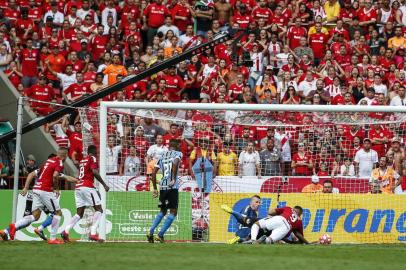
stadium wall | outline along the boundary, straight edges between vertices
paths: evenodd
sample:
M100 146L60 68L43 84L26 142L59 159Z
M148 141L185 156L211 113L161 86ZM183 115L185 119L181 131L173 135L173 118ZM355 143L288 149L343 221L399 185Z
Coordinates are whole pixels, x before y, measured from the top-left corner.
M330 234L336 243L406 243L406 196L381 194L314 194L292 193L281 195L278 202L278 195L274 193L238 193L214 191L207 197L210 217L209 226L209 242L222 242L233 237L235 232L238 227L235 219L227 215L221 210L220 205L227 204L237 211L249 203L251 195L257 194L261 196L262 203L259 209L259 217L265 217L268 209L290 205L301 205L304 209L303 221L305 237L311 241L316 241L324 233ZM107 216L106 221L107 240L114 241L144 241L146 232L151 224L157 212L157 199L152 199L150 192L134 192L112 191L109 195L109 203L105 212ZM166 239L180 241L190 241L192 237L192 231L196 225L194 221L194 211L201 212L194 207L197 193L193 192L180 192L180 198L179 215L169 231ZM62 191L60 204L61 204L63 216L60 231L68 224L75 212L74 191ZM4 191L0 192L0 204L4 207L0 208L0 228L7 227L11 214L9 210L11 206L12 191ZM39 226L46 218L43 213L41 218L25 229L18 232L16 236L17 240L32 241L40 240L33 232L34 228ZM86 221L82 220L71 230L71 237L79 240L85 232L86 226ZM25 197L19 195L17 211L17 217L21 219L25 208Z

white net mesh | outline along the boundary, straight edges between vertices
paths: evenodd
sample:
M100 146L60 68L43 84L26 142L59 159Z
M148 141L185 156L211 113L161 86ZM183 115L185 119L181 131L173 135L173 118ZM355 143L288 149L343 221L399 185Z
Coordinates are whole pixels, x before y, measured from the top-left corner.
M100 136L107 136L107 152L100 157L106 159L107 184L112 188L107 197L107 208L112 212L107 217L107 241L134 241L143 240L159 210L157 199L153 199L150 192L150 176L153 166L167 148L170 139L179 139L183 157L180 167L180 187L178 216L165 236L166 240L183 241L199 240L204 241L224 242L236 235L245 238L249 232L249 224L238 224L238 214L230 215L221 209L220 205L227 205L237 212L244 211L250 204L250 197L256 194L262 198L262 202L256 212L259 218L265 217L268 209L288 205L300 205L305 209L303 217L306 238L311 241L316 240L324 233L330 233L335 242L370 243L394 243L405 240L405 215L406 197L395 195L402 192L402 162L404 158L405 126L405 115L386 113L321 113L254 111L248 112L225 110L219 111L108 109L107 134L99 134L98 113L82 109L80 115L83 123L88 123L88 128L83 133L84 150L90 144L98 144ZM380 162L382 167L373 170ZM208 168L213 165L212 173Z

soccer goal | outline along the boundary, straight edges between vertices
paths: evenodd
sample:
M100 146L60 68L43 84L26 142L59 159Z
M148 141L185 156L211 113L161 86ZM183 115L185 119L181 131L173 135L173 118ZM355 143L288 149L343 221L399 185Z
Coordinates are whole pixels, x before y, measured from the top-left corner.
M180 241L226 242L236 236L244 237L252 220L266 217L269 209L297 205L303 207L304 236L310 241L317 241L322 234L330 234L334 243L398 243L406 241L406 196L401 195L406 187L401 181L405 171L404 153L406 118L406 107L366 106L220 104L111 102L102 102L99 114L91 111L81 113L83 125L87 130L84 134L84 146L95 144L100 146L100 172L111 188L107 194L100 188L105 214L100 225L100 236L108 241L145 241L146 234L159 211L157 199L152 197L151 173L157 160L166 149L170 139L178 138L183 156L179 171L179 196L178 213L164 240ZM261 199L260 205L251 201L253 195L258 195ZM249 206L248 216L228 213L230 209L243 215Z

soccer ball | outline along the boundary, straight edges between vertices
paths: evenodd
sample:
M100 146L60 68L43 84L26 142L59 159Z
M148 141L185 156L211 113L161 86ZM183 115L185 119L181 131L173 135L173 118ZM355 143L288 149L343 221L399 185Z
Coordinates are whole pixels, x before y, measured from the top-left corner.
M321 236L319 240L319 243L325 245L331 244L332 240L331 236L329 234L325 234Z

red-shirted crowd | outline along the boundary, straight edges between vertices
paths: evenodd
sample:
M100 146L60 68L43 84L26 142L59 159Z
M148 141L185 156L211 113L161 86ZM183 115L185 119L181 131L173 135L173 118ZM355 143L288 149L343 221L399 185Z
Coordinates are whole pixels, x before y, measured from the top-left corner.
M235 45L230 40L150 77L144 79L103 99L121 101L248 103L273 104L344 104L405 106L406 59L406 0L370 0L298 0L216 0L189 1L185 0L98 0L43 1L39 0L0 0L0 68L20 93L38 101L31 101L32 109L39 115L47 115L57 107L40 101L68 104L117 82L127 75L136 74L167 58L173 57L192 47L214 38L217 34L230 28L248 28L250 32ZM248 133L240 126L227 127L221 133L214 129L212 116L189 111L181 117L194 123L201 119L210 123L206 126L197 128L186 123L182 129L165 130L147 120L139 121L128 116L109 118L109 134L119 139L121 148L116 151L130 156L131 148L135 146L136 155L143 160L149 147L156 143L158 135L164 135L164 140L180 135L190 139L183 143L184 157L202 155L201 145L197 146L195 140L202 137L220 146L227 140L238 153L253 139L258 150L267 148L261 141L268 136L275 136L275 145L283 152L283 144L290 140L290 158L282 159L281 173L290 175L331 174L333 169L329 164L342 165L347 157L351 164L364 139L369 138L379 158L393 152L391 144L398 143L401 154L393 154L397 171L402 175L405 137L404 122L398 120L399 124L362 126L348 125L334 125L320 131L311 130L312 123L321 121L324 115L290 114L272 116L276 121L305 124L311 128L293 130L294 137L287 128L274 130L263 127L250 128ZM59 145L70 146L70 157L78 164L82 154L81 131L82 127L78 117L65 118L46 127L53 132ZM372 120L392 120L397 116L386 114L368 114ZM97 107L99 102L93 102L89 107ZM341 154L341 160L337 161L336 154ZM154 130L148 137L144 132ZM112 171L124 173L118 168ZM92 130L97 136L97 127ZM246 65L248 59L253 66Z

